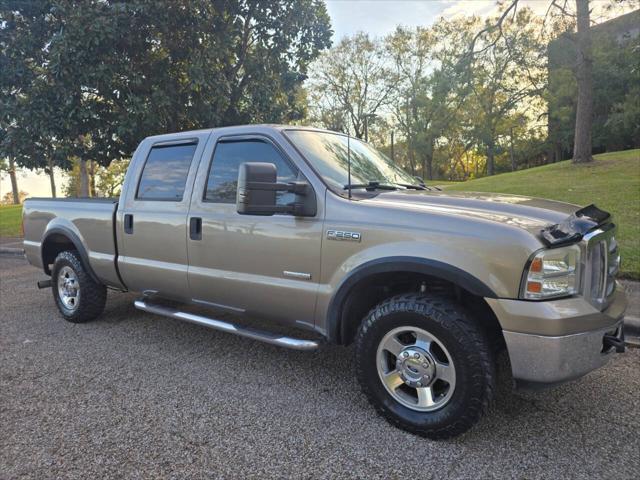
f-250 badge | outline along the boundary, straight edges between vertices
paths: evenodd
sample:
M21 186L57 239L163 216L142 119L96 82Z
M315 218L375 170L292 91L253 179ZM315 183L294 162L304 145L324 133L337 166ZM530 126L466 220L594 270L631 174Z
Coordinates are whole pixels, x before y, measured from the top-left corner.
M345 241L349 241L360 242L362 237L360 232L354 232L331 230L327 230L327 239L330 240Z

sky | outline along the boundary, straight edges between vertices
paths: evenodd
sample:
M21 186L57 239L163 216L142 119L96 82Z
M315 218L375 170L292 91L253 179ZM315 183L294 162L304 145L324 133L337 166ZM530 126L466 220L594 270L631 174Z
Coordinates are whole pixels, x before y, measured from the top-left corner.
M499 7L496 0L332 0L326 0L327 6L334 32L333 39L335 43L346 35L352 35L359 31L364 31L375 37L381 37L390 33L399 25L411 27L432 25L439 17L452 18L462 15L476 15L482 17L492 16L498 13ZM19 189L25 191L31 196L50 196L50 189L48 179L43 173L39 175L32 172L19 172L18 177ZM520 6L530 8L539 15L544 15L551 0L520 0ZM610 0L592 0L592 18L597 22L603 20L603 7L610 4ZM0 197L4 196L11 188L8 175L4 174L0 178ZM630 10L631 2L613 12L609 12L607 16L616 16ZM56 176L59 190L64 180L59 172Z
M448 18L464 15L468 16L475 15L483 18L497 14L500 8L496 0L334 0L326 0L327 8L331 19L334 32L333 39L335 43L346 35L352 35L359 31L368 32L371 36L380 37L390 33L399 25L411 27L420 26L429 26L441 17ZM592 14L592 20L598 23L607 17L616 16L631 10L633 5L630 1L605 14L604 6L611 6L611 0L591 0ZM528 7L540 16L544 16L552 0L519 0L519 8ZM569 4L574 4L573 0Z

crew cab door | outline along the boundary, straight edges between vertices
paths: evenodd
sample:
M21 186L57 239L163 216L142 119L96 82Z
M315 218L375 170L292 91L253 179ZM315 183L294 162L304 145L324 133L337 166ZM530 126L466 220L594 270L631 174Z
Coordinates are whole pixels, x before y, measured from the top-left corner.
M236 190L239 165L245 162L268 162L276 164L279 183L300 179L298 169L284 149L272 139L262 135L219 136L214 133L204 154L197 177L189 218L192 229L188 239L189 279L193 300L226 310L261 318L271 318L292 323L313 325L314 311L319 278L322 227L321 208L315 217L296 217L286 214L269 216L239 215L236 210ZM292 202L292 194L279 193L279 204Z
M118 268L125 283L130 290L156 292L164 297L185 300L189 299L187 247L187 217L192 189L199 161L210 133L190 133L162 136L161 140L147 139L141 144L133 158L127 176L118 215L118 231L120 249L118 260Z

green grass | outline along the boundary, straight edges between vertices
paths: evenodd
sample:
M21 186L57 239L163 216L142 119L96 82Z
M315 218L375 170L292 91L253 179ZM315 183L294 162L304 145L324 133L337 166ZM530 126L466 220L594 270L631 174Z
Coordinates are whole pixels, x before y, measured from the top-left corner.
M445 186L446 190L507 193L553 199L585 206L593 202L599 207L612 213L619 228L618 238L621 248L622 264L621 273L622 277L640 280L640 149L596 155L594 162L582 165L576 165L566 161L520 171L493 176Z
M460 183L462 182L443 180L430 180L426 182L427 185L432 186L438 186L442 187L446 186L455 185Z
M22 205L10 205L8 206L0 206L0 237L18 237L22 235L21 230Z

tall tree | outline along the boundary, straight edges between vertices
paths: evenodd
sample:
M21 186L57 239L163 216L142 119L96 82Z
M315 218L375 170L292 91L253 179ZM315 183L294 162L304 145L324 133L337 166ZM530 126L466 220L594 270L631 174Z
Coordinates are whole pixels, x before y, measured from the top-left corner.
M11 40L1 44L10 72L0 84L4 92L18 92L29 105L48 105L49 109L40 108L37 115L43 126L42 144L55 144L54 151L65 158L78 157L81 175L80 195L89 195L88 162L106 165L112 160L129 156L141 138L156 133L256 121L280 122L301 116L298 90L306 73L307 66L330 42L331 31L325 5L319 0L231 0L222 2L207 0L163 0L159 2L114 0L53 0L40 2L8 1L0 9L0 40ZM32 115L15 108L7 125L26 126ZM30 54L12 54L17 46L28 45ZM43 25L43 35L30 36L34 26ZM19 29L7 28L14 24L27 26Z
M12 191L13 204L19 204L19 191L17 181L16 171L15 158L5 150L0 157L0 172L5 172L9 175ZM4 127L0 129L0 144L6 143L7 130Z
M323 103L311 106L319 110L337 107L345 112L347 123L353 134L358 138L364 138L368 126L388 100L395 85L392 74L379 41L371 38L366 33L360 32L351 37L346 37L330 50L324 53L314 64L313 73L309 87L320 93L314 98Z
M473 132L479 146L485 149L487 157L487 175L495 174L495 160L499 135L505 135L510 129L508 118L517 113L519 109L528 108L523 102L542 95L545 83L545 47L540 35L540 24L529 9L521 9L505 20L487 19L485 30L488 35L476 42L476 47L480 47L479 52L474 54L471 66L471 78L473 107L469 110L474 112ZM491 30L492 26L497 24L501 25L499 29Z
M592 133L593 111L593 80L592 75L593 65L589 0L576 0L577 28L577 61L576 65L577 91L577 102L575 128L573 162L580 163L592 161Z
M22 113L21 104L25 97L24 89L34 79L33 68L39 64L40 53L37 46L44 30L43 22L34 22L33 18L44 18L47 7L46 2L22 2L22 6L14 2L5 2L0 9L0 157L7 158L7 164L12 186L14 202L19 203L19 194L16 175L17 162L21 156L19 148L20 144L21 130L18 118ZM21 8L21 14L16 13L15 8Z
M573 22L566 19L575 19L577 27L576 44L576 76L577 90L573 154L573 163L580 163L592 161L593 97L593 61L591 36L590 9L591 5L590 0L575 0L575 12L570 11L569 0L548 0L548 6L543 25L551 14L565 20L565 25L572 26ZM503 12L494 23L489 25L478 33L471 44L471 53L476 54L477 41L497 31L500 37L503 33L502 25L509 15L515 15L518 9L519 0L506 0L502 5ZM605 10L612 10L624 4L629 8L637 8L639 0L610 0L606 2L601 2L599 6ZM480 53L489 47L479 48ZM496 44L494 39L490 46Z
M12 196L14 204L19 204L20 200L19 191L17 182L15 160L11 157L9 157L8 164L8 173L9 173L12 190Z
M387 50L395 65L396 83L390 108L406 138L409 157L413 172L416 173L415 158L419 160L424 178L432 179L434 171L433 165L434 153L437 141L449 127L458 109L467 95L467 89L464 83L464 54L477 20L464 18L450 21L441 19L428 29L418 27L414 31L400 27L385 40Z

